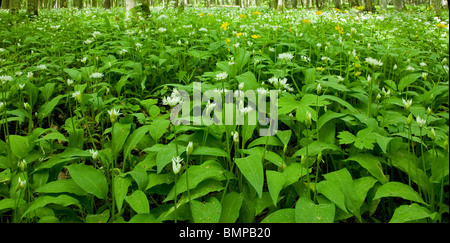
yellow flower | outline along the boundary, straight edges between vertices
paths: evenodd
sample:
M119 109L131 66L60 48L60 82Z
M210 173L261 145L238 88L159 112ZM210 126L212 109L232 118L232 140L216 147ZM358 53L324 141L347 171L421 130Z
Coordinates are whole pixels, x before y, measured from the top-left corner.
M352 20L353 20L353 16L349 16L349 19Z
M240 13L239 18L246 18L246 14L241 14Z
M226 40L226 45L229 46L230 40L228 37Z
M214 15L210 14L208 14L209 17L210 15L210 17Z
M235 35L238 37L242 36L242 32L240 32Z
M442 28L447 28L447 25L440 23L437 25L437 27Z
M323 67L317 67L316 70L320 72L322 72L326 69Z
M230 23L226 22L222 24L220 28L224 28L222 29L227 30L227 27L230 25L228 24Z
M337 8L334 8L335 11L340 12L341 10Z
M315 14L317 15L321 15L323 13L320 11L316 11Z
M363 10L364 8L364 6L358 6L357 9L359 10Z
M254 11L256 12L252 12L252 15L260 15L260 12L258 11Z
M339 25L338 23L336 27L335 25L335 30L339 30L337 31L341 34L343 34L343 27L339 26Z
M205 13L200 13L199 16L203 16L204 14Z
M310 23L310 20L306 19L302 19L302 22L306 24Z
M433 8L435 6L431 5L430 4L430 8Z
M259 35L252 35L250 36L254 39L261 38L261 36Z

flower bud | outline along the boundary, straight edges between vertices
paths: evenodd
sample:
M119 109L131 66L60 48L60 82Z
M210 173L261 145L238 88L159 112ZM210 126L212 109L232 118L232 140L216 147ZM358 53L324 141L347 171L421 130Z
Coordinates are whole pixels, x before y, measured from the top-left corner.
M25 171L27 167L27 163L26 163L25 159L20 160L18 162L18 166L23 173Z
M192 153L193 149L193 143L194 142L190 141L187 146L186 151L187 156L188 156Z
M317 161L320 162L322 161L322 152L320 152L317 156Z
M433 140L437 139L436 138L436 136L434 128L431 128L430 133L430 138Z
M309 128L310 127L312 123L312 119L311 114L308 110L306 113L305 125L307 125L305 126Z
M413 119L412 113L410 113L410 115L408 117L407 122L408 126L411 126Z

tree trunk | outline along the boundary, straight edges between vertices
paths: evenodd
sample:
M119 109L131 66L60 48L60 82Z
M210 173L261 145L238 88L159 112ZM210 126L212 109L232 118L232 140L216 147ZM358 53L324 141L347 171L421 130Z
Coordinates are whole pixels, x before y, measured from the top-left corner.
M30 16L31 15L37 16L38 14L38 0L28 0L28 3L27 12Z
M381 7L385 12L387 9L387 4L388 4L387 0L381 0Z
M133 8L133 6L134 8L136 4L135 0L125 0L126 5L126 9L127 11Z
M395 10L399 11L403 9L404 8L403 1L404 0L394 0L394 4Z
M278 0L277 9L277 11L283 11L283 0Z
M104 0L103 7L106 9L110 9L111 7L111 0Z
M20 9L20 0L10 0L9 7L11 15L12 13L13 15L18 13Z
M365 8L362 10L365 11L375 13L376 11L376 9L373 3L373 0L364 0L365 4Z
M341 3L340 0L333 0L334 6L336 9L342 9Z
M10 0L2 0L1 8L4 9L9 9L10 4Z

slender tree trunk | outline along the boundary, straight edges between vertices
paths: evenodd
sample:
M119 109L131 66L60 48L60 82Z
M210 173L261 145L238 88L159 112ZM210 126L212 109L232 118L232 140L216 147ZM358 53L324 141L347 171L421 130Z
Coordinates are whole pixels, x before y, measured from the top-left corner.
M333 0L334 6L336 9L342 9L340 0Z
M126 8L127 11L133 8L133 6L134 8L136 4L135 0L125 0Z
M11 15L12 14L17 14L19 12L20 8L20 0L10 0L9 7Z
M365 11L375 13L376 11L376 9L373 3L373 0L364 0L365 4L364 12Z
M104 0L103 7L106 9L110 9L111 7L111 0Z
M10 4L10 0L2 0L1 7L3 9L9 9Z
M38 0L28 0L27 12L29 15L33 15L37 16L38 14Z

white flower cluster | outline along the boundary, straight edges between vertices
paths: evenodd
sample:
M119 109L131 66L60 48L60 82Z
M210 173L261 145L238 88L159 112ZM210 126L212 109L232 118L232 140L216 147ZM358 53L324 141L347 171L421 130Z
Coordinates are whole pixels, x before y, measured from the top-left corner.
M288 83L287 85L287 80L288 79L284 78L279 79L275 77L273 77L269 79L268 82L272 84L275 88L280 89L284 89L286 91L292 92L293 90L293 89Z
M366 60L366 61L369 65L376 66L380 66L380 68L383 64L384 63L379 60L369 57L364 59Z
M167 96L163 98L162 103L164 105L168 105L172 107L177 105L178 104L183 102L183 99L177 89L174 89L171 94L170 96Z
M278 59L279 59L286 61L291 61L293 59L294 55L290 53L282 53L278 55Z

